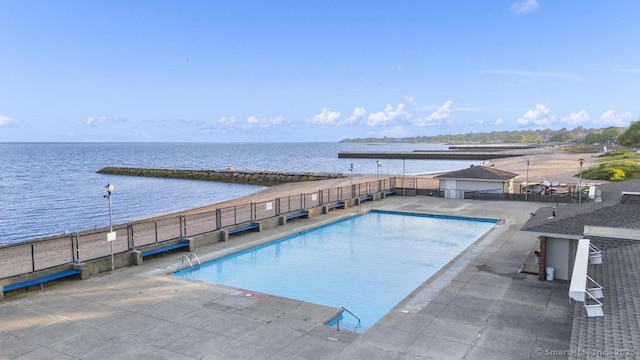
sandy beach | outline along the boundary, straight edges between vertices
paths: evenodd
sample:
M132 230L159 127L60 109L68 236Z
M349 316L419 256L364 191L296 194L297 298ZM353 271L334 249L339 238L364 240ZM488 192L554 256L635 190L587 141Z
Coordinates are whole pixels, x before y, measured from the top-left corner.
M518 174L515 180L516 184L527 180L527 160L529 161L528 172L528 181L545 181L575 184L579 182L579 176L580 168L579 159L584 159L583 171L595 165L598 154L575 154L567 153L562 147L545 147L527 150L529 155L490 160L484 163L485 166L492 166L498 169ZM221 208L256 202L268 201L275 198L296 195L303 193L310 193L325 189L348 186L351 180L347 178L306 182L290 183L274 186L252 195L228 201L218 203L184 212L187 215L203 212L213 211L217 208ZM420 178L422 186L430 179L434 182L426 184L438 187L438 180L433 178L440 173L421 175L412 175L411 178ZM375 174L354 174L353 183L360 183L377 180ZM386 177L399 175L383 174Z

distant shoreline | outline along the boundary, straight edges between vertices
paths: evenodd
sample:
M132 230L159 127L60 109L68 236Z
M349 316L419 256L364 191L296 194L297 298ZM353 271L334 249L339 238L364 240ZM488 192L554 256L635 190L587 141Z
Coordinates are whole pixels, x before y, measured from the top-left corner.
M514 181L518 183L527 181L527 169L528 167L528 181L554 181L571 184L579 183L578 173L580 168L579 159L584 159L583 170L595 165L597 161L596 154L574 154L568 153L562 149L554 147L544 147L536 149L532 155L498 159L485 162L485 166L493 166L498 169L518 174ZM206 211L212 211L220 207L235 206L252 202L266 201L270 199L317 191L329 188L347 186L351 183L349 178L339 179L321 180L313 182L296 182L277 185L255 194L224 202L209 205L187 212L194 213ZM427 174L413 175L404 175L408 178L431 179L433 187L438 187L438 180L434 177L448 172L440 171ZM377 175L354 175L354 182L376 181ZM380 177L389 178L388 174L380 174ZM402 177L396 174L391 177ZM607 181L596 181L601 184ZM529 166L527 167L527 160L529 160Z

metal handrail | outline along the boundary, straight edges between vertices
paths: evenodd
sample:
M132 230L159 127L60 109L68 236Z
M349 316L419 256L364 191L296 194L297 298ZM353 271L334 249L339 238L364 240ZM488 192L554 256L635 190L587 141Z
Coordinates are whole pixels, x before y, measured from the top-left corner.
M360 318L347 309L343 306L341 306L337 309L338 315L336 318L336 327L337 331L341 330L339 329L340 315L345 311L354 317L358 320L358 322L355 328L356 329L360 328L361 326L361 322Z
M182 258L182 264L184 264L184 260L186 259L192 269L193 267L193 265L191 261L189 256L185 255L183 255Z
M201 267L201 263L199 259L195 253L191 253L189 254L189 258L190 260L193 256L194 257L199 267L200 265Z

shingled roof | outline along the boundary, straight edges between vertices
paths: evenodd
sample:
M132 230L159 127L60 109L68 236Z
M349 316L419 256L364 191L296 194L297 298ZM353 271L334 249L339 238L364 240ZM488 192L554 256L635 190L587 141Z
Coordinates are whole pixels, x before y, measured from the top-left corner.
M464 179L485 180L508 181L518 176L520 174L517 174L501 170L492 167L480 166L472 166L468 168L436 176L433 178L444 179Z
M568 359L584 359L590 356L594 358L616 358L625 359L638 358L637 350L640 342L640 300L636 290L640 287L640 244L634 241L622 242L617 246L605 249L606 244L595 241L596 245L602 249L602 265L589 265L589 273L591 277L603 286L603 307L604 317L587 317L582 303L576 303L574 311L570 349L583 349L587 351L581 354L575 353L570 353ZM629 349L627 353L624 349Z
M575 303L570 349L579 349L584 352L572 352L567 355L569 360L576 360L591 356L597 358L613 357L618 358L637 358L636 350L640 344L640 298L637 293L640 283L640 242L632 240L598 238L591 241L602 250L602 265L589 264L589 275L603 287L603 307L604 317L586 317L583 303ZM542 208L535 212L521 230L542 233L564 234L568 237L581 238L586 225L611 228L640 230L640 180L599 185L602 201L598 202L589 201L578 204L557 205ZM623 353L624 349L630 349L630 353Z
M640 190L640 180L603 184L599 186L602 194L602 202L589 201L578 204L563 204L555 206L550 206L538 209L520 230L526 231L581 236L585 225L623 228L632 229L640 229L640 194L632 194Z

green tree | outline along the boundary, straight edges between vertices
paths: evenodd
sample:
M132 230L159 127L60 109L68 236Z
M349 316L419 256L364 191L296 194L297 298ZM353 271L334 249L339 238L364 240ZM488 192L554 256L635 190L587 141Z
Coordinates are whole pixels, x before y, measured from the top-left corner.
M618 138L618 143L624 146L629 147L640 147L640 118L639 120L632 122L627 130L622 133Z
M591 131L585 138L585 143L590 144L600 143L602 141L602 137L601 133L595 131Z
M602 131L601 138L601 142L610 143L614 143L620 135L621 133L619 129L615 127L608 127Z
M558 130L550 139L549 141L554 142L563 142L574 139L575 135L565 128L561 128L563 129Z

